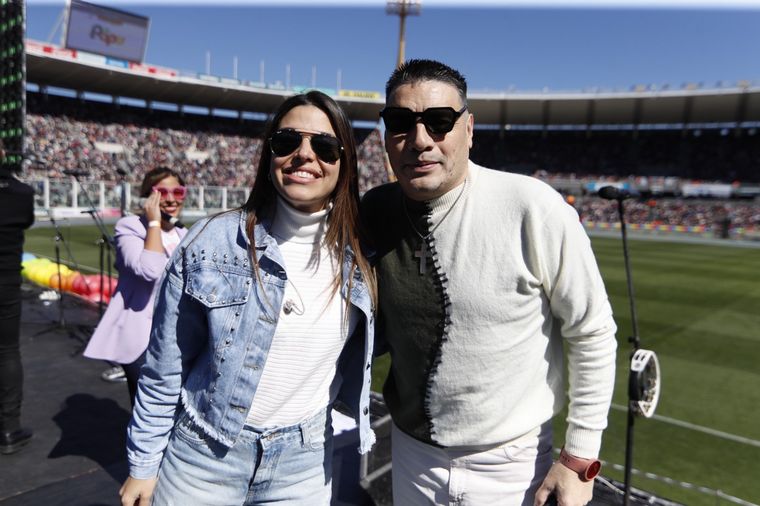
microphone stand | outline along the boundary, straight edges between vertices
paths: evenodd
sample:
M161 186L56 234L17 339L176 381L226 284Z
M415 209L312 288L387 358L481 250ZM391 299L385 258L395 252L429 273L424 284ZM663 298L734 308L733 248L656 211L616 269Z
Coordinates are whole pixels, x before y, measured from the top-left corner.
M127 216L127 186L126 179L127 173L124 169L117 167L116 171L119 176L120 180L120 211L121 217Z
M100 289L98 305L98 318L101 319L103 312L103 307L104 271L107 270L109 281L109 291L111 288L111 278L112 252L114 243L113 239L109 234L102 219L89 194L78 178L78 174L72 173L88 203L89 209L81 212L90 215L99 230L101 235L97 243L100 249L99 259ZM104 262L104 256L108 258Z
M640 340L638 328L636 306L630 264L628 248L626 223L624 215L623 195L616 198L621 230L624 260L627 282L627 286L632 324L632 335L627 339L634 346L629 361L640 347ZM630 502L631 472L632 468L633 452L634 423L637 412L634 405L631 394L630 387L635 380L632 368L629 372L629 399L627 413L626 448L625 459L624 498L623 505L628 506Z
M61 270L61 265L60 244L63 244L69 258L73 260L73 256L68 244L65 240L60 228L55 219L52 211L49 208L47 211L49 218L55 229L54 244L55 261L57 266L57 273L58 281L55 290L58 297L58 319L57 323L53 323L48 327L37 332L34 336L38 336L56 330L67 330L70 337L77 338L74 332L66 323L64 312L64 292L61 287L62 283Z

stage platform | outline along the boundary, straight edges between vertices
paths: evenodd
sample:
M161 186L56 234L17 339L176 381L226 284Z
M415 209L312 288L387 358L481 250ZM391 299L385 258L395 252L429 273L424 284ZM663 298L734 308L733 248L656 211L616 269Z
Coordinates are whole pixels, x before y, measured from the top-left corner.
M83 358L81 353L98 319L97 307L64 294L64 326L60 326L58 301L40 301L41 288L26 282L23 286L23 308L21 332L21 348L25 379L22 423L35 431L30 445L15 455L0 455L0 506L119 506L118 490L127 474L125 455L125 430L131 412L126 383L109 383L101 380L100 373L108 367L107 363ZM354 434L348 431L336 436L334 505L392 505L390 472L379 473L364 489L359 486L359 463ZM377 427L378 443L369 458L368 470L389 469L390 453L389 428L388 424ZM623 504L620 495L598 482L593 505ZM373 401L373 420L385 415L383 403ZM649 500L635 500L631 504L673 504L665 502L653 502Z

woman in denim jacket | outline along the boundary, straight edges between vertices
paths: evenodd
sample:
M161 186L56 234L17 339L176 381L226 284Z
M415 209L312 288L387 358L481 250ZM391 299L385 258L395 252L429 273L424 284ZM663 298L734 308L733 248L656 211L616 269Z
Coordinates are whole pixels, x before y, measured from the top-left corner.
M128 432L128 456L130 475L120 491L123 505L172 504L224 505L281 503L291 505L330 504L332 437L330 413L334 401L341 401L353 412L359 428L360 452L367 452L375 441L368 415L374 317L375 281L367 260L362 256L355 143L349 122L337 103L318 91L286 99L269 124L252 193L243 207L196 223L168 263L158 296L146 361L141 373L136 404Z

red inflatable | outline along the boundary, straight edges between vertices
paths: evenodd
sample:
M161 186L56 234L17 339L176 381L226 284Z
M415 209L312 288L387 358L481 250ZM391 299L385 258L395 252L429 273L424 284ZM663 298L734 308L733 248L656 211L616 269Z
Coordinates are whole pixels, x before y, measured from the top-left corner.
M99 293L101 288L101 277L99 274L85 275L87 283L89 286L89 293ZM112 295L116 287L117 280L104 275L103 278L103 293L108 296Z
M84 275L80 274L74 278L72 282L71 291L76 294L81 296L85 296L89 295L90 291L90 287Z

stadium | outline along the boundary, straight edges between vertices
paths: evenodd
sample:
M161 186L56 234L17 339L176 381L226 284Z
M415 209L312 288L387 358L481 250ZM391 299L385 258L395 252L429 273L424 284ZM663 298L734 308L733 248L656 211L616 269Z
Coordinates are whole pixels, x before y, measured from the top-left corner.
M602 450L604 482L593 504L621 504L620 489L624 473L626 389L631 322L619 238L620 227L615 202L598 198L598 189L610 185L634 195L626 204L625 218L633 239L631 250L644 345L661 355L663 390L658 415L637 422L633 482L639 504L759 504L760 486L756 463L760 454L760 433L757 422L760 382L757 372L760 289L757 249L760 239L760 84L748 81L707 88L691 84L671 89L633 88L626 92L528 93L473 94L467 102L477 121L471 159L485 167L531 175L549 183L575 207L590 235L614 307L619 329L618 381ZM75 251L64 262L95 266L98 252L92 244L98 233L81 214L95 208L110 223L139 204L138 189L145 172L158 165L169 165L183 174L189 184L184 216L190 221L242 205L250 194L267 118L286 98L305 89L183 71L28 39L23 44L25 71L22 125L24 135L13 135L6 122L0 127L10 155L6 162L21 168L20 178L35 188L35 213L39 223L51 217L65 224L67 239ZM84 461L73 464L81 473L49 484L26 469L27 460L1 480L1 504L86 504L60 494L68 478L94 497L116 498L116 478L124 467L110 456L95 459L101 474L87 483ZM322 89L336 99L355 124L362 193L393 178L384 155L383 128L378 115L385 102L381 92L371 90ZM381 452L362 463L363 482L377 504L388 504L377 490L388 487L387 456ZM52 253L52 233L40 226L27 233L26 251L49 257ZM72 299L70 311L84 319L95 319L92 306ZM376 364L374 389L379 391L388 363ZM3 97L4 120L17 110ZM565 421L555 421L556 432L562 434ZM45 307L32 312L43 318ZM26 483L16 487L13 476Z
M751 239L757 238L758 210L752 200L760 194L757 166L760 159L757 124L760 119L760 89L745 82L719 89L635 90L628 93L489 96L476 94L468 99L478 125L472 159L482 165L537 176L574 199L588 227L604 229L614 225L613 208L582 198L608 183L649 196L630 208L628 218L634 229ZM208 212L233 207L244 201L246 184L252 181L261 139L256 137L268 115L291 91L203 75L187 76L173 69L134 64L127 70L118 61L27 40L29 154L33 157L25 173L38 184L39 209L77 210L79 201L71 179L63 177L63 170L87 171L84 181L103 194L103 201L94 203L99 209L119 209L119 168L128 184L140 180L147 167L168 162L188 173L193 187L187 209ZM383 159L382 136L378 129L356 128L360 146L361 186L363 191L387 181L388 173ZM337 99L355 122L377 122L383 101L378 92L338 90ZM196 136L187 134L190 123L206 132ZM158 139L156 148L143 140ZM73 138L66 150L58 148ZM134 123L126 132L121 126Z

